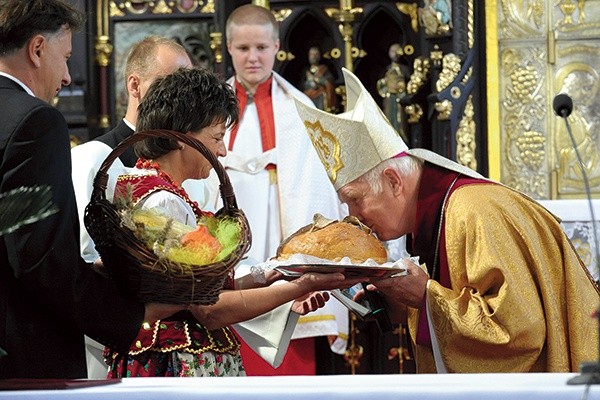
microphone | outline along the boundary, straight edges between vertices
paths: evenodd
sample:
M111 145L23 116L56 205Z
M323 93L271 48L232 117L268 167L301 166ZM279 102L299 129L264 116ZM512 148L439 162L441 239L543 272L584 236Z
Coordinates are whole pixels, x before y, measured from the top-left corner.
M561 117L566 119L571 113L573 109L573 103L571 97L564 93L556 95L553 101L553 108L556 114ZM566 121L567 125L567 129L570 131L569 123ZM575 148L575 145L573 140L573 144Z
M587 174L581 156L579 152L567 117L572 113L573 107L573 102L571 97L564 93L555 96L553 102L553 108L555 113L560 117L564 119L568 134L581 169L592 221L593 234L594 234L596 262L600 262L600 253L598 247L600 243L598 242L596 222L590 189ZM580 365L581 375L575 377L570 379L566 384L573 385L584 384L588 385L595 384L600 384L600 354L597 362L585 362ZM599 341L598 346L600 353L600 307L596 313L596 318L598 318Z

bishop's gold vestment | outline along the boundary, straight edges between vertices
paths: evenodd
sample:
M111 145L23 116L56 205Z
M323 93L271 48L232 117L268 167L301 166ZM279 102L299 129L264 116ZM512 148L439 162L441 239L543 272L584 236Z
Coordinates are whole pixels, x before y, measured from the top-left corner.
M445 212L445 246L440 251L446 251L451 288L446 288L436 281L430 280L427 289L428 310L445 368L449 372L555 372L578 371L580 362L597 360L598 354L598 340L597 321L591 316L600 305L600 294L589 273L579 258L556 218L539 204L525 196L502 185L484 183L458 187L449 198ZM416 354L418 372L435 372L436 368L431 349L418 344ZM420 315L412 309L409 321L412 337L416 337L416 326ZM421 312L420 318L428 318Z

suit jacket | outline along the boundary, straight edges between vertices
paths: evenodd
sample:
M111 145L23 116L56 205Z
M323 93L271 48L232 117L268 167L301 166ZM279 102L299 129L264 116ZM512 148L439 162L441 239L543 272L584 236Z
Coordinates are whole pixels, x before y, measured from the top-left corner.
M0 152L0 193L22 186L49 185L52 189L52 199L59 212L39 222L25 226L10 234L0 237L0 347L5 349L9 355L0 358L0 378L25 377L86 378L86 365L84 347L84 334L108 346L127 350L139 331L144 315L144 305L119 295L112 282L94 271L79 257L79 226L71 175L70 143L67 124L61 113L50 105L26 93L19 85L7 78L0 76Z
M102 142L106 144L113 149L122 141L132 135L135 132L122 120L112 130L94 139L94 140ZM119 157L125 166L130 168L134 167L137 160L133 147L129 146Z

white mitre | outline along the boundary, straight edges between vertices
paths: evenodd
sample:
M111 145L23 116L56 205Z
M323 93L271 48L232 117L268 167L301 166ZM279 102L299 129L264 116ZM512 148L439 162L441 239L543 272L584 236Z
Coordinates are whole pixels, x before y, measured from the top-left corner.
M295 102L298 113L304 122L308 134L336 190L358 178L385 160L397 156L402 153L414 156L434 164L474 178L484 178L479 173L426 149L409 149L387 119L377 104L356 76L347 69L342 68L347 93L346 112L336 115L308 106L297 100Z

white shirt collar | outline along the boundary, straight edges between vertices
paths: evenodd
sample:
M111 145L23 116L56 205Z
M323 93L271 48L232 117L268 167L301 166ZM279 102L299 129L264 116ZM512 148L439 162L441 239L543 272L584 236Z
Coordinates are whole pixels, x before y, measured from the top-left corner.
M125 118L123 118L123 122L133 131L135 132L136 129L134 124L133 124Z
M15 77L7 73L0 71L0 76L3 76L15 82L21 86L27 93L34 97L36 97L35 95L29 87L25 85L25 84Z

